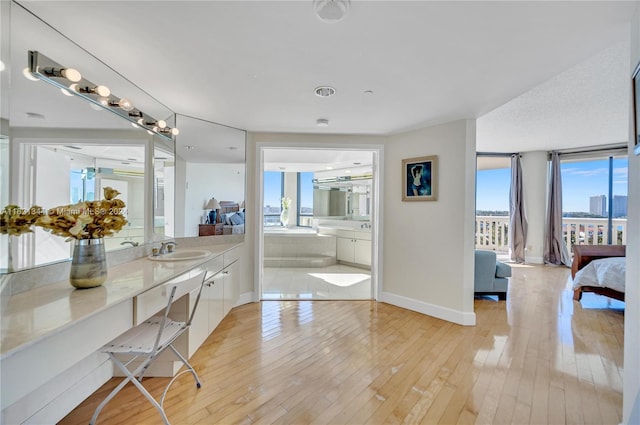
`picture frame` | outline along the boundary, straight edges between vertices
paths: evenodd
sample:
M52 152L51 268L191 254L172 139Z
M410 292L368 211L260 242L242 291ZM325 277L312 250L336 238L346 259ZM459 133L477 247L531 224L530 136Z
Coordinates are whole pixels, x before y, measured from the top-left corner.
M402 201L437 201L437 184L438 162L438 157L434 155L406 159L402 160Z
M633 107L634 129L634 155L640 155L640 81L638 81L640 78L640 63L638 63L632 75L632 85Z

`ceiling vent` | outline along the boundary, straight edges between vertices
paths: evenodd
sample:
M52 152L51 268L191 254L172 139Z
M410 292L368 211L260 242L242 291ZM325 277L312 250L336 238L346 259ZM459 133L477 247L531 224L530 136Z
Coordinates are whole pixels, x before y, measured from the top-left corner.
M348 14L350 7L350 0L314 0L313 3L314 11L318 18L324 22L331 23L335 23L340 21Z

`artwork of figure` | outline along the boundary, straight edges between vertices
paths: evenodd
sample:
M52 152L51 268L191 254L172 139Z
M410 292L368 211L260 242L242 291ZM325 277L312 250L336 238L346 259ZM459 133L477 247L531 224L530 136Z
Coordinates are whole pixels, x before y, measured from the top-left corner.
M428 157L414 158L403 161L403 200L436 200L435 195L435 178L437 157L432 156Z

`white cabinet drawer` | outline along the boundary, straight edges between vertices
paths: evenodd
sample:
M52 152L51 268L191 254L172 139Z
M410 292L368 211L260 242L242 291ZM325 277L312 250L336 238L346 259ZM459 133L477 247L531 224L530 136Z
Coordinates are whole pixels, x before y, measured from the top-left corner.
M230 265L238 260L240 256L240 252L239 248L233 248L223 254L224 260L224 267L226 267Z
M342 238L347 238L351 239L354 238L354 231L350 230L337 230L336 235L337 237Z
M200 267L195 269L169 281L146 291L134 298L134 325L138 325L160 311L166 308L171 293L171 289L174 285L179 284L173 302L177 301L181 297L199 286L204 278L204 269Z
M220 255L206 262L203 266L206 270L207 274L207 278L216 274L222 270L224 266L223 256Z
M367 240L371 240L371 232L369 231L355 231L353 232L355 240L356 239Z

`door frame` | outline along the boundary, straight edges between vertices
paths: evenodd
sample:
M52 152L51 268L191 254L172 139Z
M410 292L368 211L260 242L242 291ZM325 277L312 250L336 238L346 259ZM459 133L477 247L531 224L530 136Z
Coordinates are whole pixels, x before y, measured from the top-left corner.
M254 271L254 292L256 301L262 300L264 251L263 225L264 185L264 151L268 149L280 149L303 150L307 149L344 150L352 150L371 151L373 155L372 173L373 177L372 188L371 219L372 229L371 300L378 300L383 289L382 274L382 263L383 247L382 240L383 194L383 187L382 183L383 173L384 146L380 144L314 143L307 143L302 141L293 143L275 142L256 142L256 161L255 168L257 172L256 181L256 189L254 196L256 208L254 210L256 239L255 248L256 267Z

